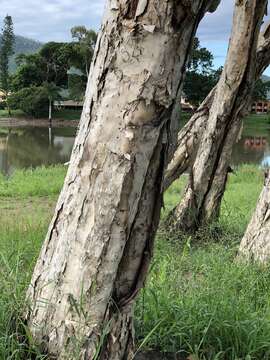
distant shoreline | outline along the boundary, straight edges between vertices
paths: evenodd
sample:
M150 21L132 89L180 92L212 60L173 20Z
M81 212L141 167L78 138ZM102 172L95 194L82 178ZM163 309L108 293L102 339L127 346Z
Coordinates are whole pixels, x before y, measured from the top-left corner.
M17 117L12 117L10 118L0 118L0 127L4 128L4 127L8 128L29 127L49 127L50 125L49 120L47 119L33 119ZM52 119L52 127L78 127L79 123L79 120Z

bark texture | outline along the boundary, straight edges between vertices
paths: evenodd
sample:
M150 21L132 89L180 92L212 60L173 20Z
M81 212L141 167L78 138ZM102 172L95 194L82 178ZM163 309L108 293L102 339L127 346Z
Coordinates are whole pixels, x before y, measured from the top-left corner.
M176 120L176 105L179 100L188 54L199 22L207 10L213 10L218 2L211 0L178 1L168 0L108 0L106 9L90 73L84 108L65 183L52 221L34 272L27 296L29 308L26 318L33 339L54 359L108 359L112 360L129 359L132 353L133 339L132 309L134 300L144 283L152 253L153 241L160 214L162 202L162 184L164 168L167 164L170 132Z
M265 176L265 180L264 187L261 194L258 202L257 207L249 224L247 228L246 232L241 242L239 252L239 259L259 262L264 264L269 262L270 258L270 173L268 170Z
M197 154L193 165L190 171L190 179L183 199L174 210L169 218L170 226L188 231L194 231L203 223L211 220L218 215L220 203L225 187L228 174L228 165L233 145L241 128L241 117L250 103L253 88L258 75L257 62L260 53L259 33L266 7L267 1L246 0L246 1L236 1L232 33L226 63L219 82L215 88L212 103L203 110L209 112L207 123L201 122L200 127L205 128L199 142ZM206 100L206 106L210 103ZM192 145L197 143L193 141Z

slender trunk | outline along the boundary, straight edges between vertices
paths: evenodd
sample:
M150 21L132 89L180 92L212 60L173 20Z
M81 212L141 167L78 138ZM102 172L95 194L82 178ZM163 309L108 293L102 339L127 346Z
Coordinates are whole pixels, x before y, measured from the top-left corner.
M49 120L50 126L52 123L52 101L53 100L49 99Z
M216 88L207 123L198 147L197 156L191 169L189 182L183 199L170 215L169 223L172 228L180 228L186 231L194 231L207 220L217 216L220 204L215 205L216 200L220 203L225 187L228 168L227 164L232 147L239 131L239 126L235 126L241 114L249 105L257 74L257 54L259 31L265 11L267 1L247 0L240 3L236 1L234 16L234 23L226 63L220 80ZM234 132L233 139L228 136ZM222 156L224 149L226 153Z
M162 183L164 167L167 163L169 130L176 117L173 110L179 98L188 55L198 23L213 1L206 0L169 2L162 0L129 0L115 1L108 2L91 69L84 108L67 175L50 228L34 271L27 297L30 306L26 317L33 339L52 357L59 359L106 359L115 360L126 359L132 351L133 343L132 309L134 300L144 283L152 253L153 241L160 214L162 199Z
M269 236L270 232L270 171L268 170L265 175L264 187L261 194L255 211L240 245L238 258L241 259L263 263L263 264L269 262L270 258L270 240Z
M211 107L215 93L215 87L209 94L185 126L179 131L177 141L177 147L169 164L165 172L164 181L163 186L165 191L168 187L186 171L190 168L196 157L198 145L199 145L202 135L206 127L209 115L209 111Z

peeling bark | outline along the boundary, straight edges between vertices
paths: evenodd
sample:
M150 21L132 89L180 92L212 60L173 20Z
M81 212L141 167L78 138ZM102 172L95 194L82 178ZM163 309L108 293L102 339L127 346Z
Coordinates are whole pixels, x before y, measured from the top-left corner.
M134 301L145 280L152 255L153 241L159 219L162 202L162 184L164 168L167 164L170 131L177 119L175 110L180 97L182 83L189 51L199 22L214 0L177 1L169 0L108 0L106 9L91 68L84 107L79 130L75 143L67 176L46 238L35 268L27 296L29 307L26 320L33 338L53 359L102 359L115 360L128 359L132 356L133 342L132 310ZM174 20L177 9L177 24Z
M259 44L259 33L267 2L268 1L248 1L236 2L234 16L233 28L226 63L221 78L214 91L214 95L206 125L200 140L195 160L190 172L190 179L183 199L170 215L169 223L172 228L180 228L186 231L195 231L200 225L218 215L219 206L226 184L228 161L235 140L239 132L239 120L251 101L251 94L258 74L257 69L257 59L262 50ZM203 128L204 121L199 125ZM168 186L168 182L164 184Z
M261 194L255 211L240 245L238 258L241 260L245 260L259 262L265 264L269 262L270 258L270 192L270 171L267 171L265 175L265 180L264 187Z

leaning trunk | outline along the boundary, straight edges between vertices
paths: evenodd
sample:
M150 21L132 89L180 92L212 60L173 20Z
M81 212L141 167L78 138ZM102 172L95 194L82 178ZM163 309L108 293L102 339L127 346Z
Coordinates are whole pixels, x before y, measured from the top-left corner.
M197 152L203 133L206 128L210 111L215 93L215 87L209 94L185 126L178 132L177 146L175 151L165 173L164 182L164 191L177 179L185 172L189 170L193 164L196 158ZM256 66L257 68L255 81L259 79L270 63L270 41L269 37L270 23L261 34L259 44L257 50L257 62ZM248 109L244 109L239 117L240 119L244 116ZM240 134L241 127L239 127L239 132L237 132L234 126L233 134L234 133ZM236 127L238 123L242 120L236 120ZM230 159L227 155L226 157ZM227 166L228 169L229 162ZM224 154L223 150L222 154Z
M117 360L129 358L133 345L132 311L134 300L144 283L152 253L153 241L160 214L163 172L168 154L168 141L170 130L176 118L174 109L179 99L187 57L198 23L213 0L182 1L130 0L115 1L109 0L91 69L84 108L79 131L74 147L68 172L51 225L33 274L27 297L30 306L26 318L33 339L49 355L58 359L104 359Z
M218 165L210 188L203 204L202 214L204 214L203 222L211 222L217 220L220 214L221 203L223 198L226 187L228 176L231 170L230 164L233 148L234 145L241 136L243 125L242 119L247 115L248 109L250 104L248 103L245 109L243 109L228 131L227 137L218 160ZM261 35L257 51L256 74L254 81L255 85L256 80L260 78L265 70L270 64L270 49L269 28L269 24Z
M169 223L173 228L180 228L186 231L194 231L201 225L208 220L211 213L206 205L212 203L207 196L211 193L213 184L217 176L222 178L221 185L224 192L226 178L228 173L227 168L220 164L220 159L225 146L227 150L226 144L231 140L228 136L234 128L234 124L239 121L239 117L242 111L246 109L251 99L251 95L255 82L257 72L256 71L257 51L259 32L263 17L265 13L267 1L251 0L247 0L242 2L236 2L234 16L234 20L231 39L226 62L221 78L215 90L214 98L209 113L208 121L200 142L197 155L193 166L190 170L190 176L188 185L183 199L180 204L176 207L170 216ZM213 200L222 199L219 193ZM216 193L215 188L212 193Z
M245 234L241 242L239 252L239 259L241 259L263 263L268 263L270 259L270 171L267 171L265 175L265 180L264 187L261 194L254 214L248 226Z

